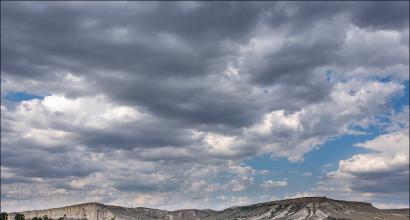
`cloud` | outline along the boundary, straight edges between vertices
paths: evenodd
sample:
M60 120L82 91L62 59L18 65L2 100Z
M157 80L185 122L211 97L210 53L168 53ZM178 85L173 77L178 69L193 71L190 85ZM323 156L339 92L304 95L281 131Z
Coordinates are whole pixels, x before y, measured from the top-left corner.
M409 141L408 130L404 130L378 136L374 139L366 142L357 144L357 146L375 151L370 153L362 154L357 154L346 160L341 160L339 163L339 169L335 172L329 173L329 177L347 181L350 189L354 191L376 193L390 193L388 192L401 193L408 192L409 184L408 178L409 172L409 152L408 145Z
M152 195L150 194L140 194L142 195L137 195L134 200L136 204L136 205L143 206L154 206L160 204L164 202L164 200L167 200L167 195L165 194Z
M409 9L405 7L408 6L408 3L404 4L389 4L385 2L378 4L368 2L363 4L362 4L355 10L353 10L352 17L353 22L360 27L376 29L390 29L403 28L408 26L409 20L404 17L409 13ZM377 19L374 19L374 14L378 14Z
M306 172L302 173L302 175L308 177L314 175L310 172Z
M248 185L252 184L253 182L253 178L242 178L238 179L233 179L228 182L227 189L229 189L234 192L242 191L246 189Z
M39 202L37 207L79 202L78 198L88 198L112 204L170 207L173 203L195 206L221 207L221 201L239 205L252 201L252 187L262 185L261 179L255 178L263 173L242 163L246 160L262 154L270 154L273 158L284 157L293 162L303 162L304 155L332 139L348 134L360 134L372 125L383 126L394 135L408 125L402 122L405 113L390 112L393 99L402 95L408 75L408 2L343 2L328 4L284 2L106 2L102 3L4 2L1 8L2 45L1 52L1 78L2 168L8 175L2 179L3 189L2 204L7 209L15 208L16 201L27 200L21 207L29 207L29 202L47 195L51 200ZM374 149L375 143L362 145L382 152L362 155L344 162L344 172L369 179L368 174L353 173L355 165L366 157L377 163L389 159L385 169L390 176L387 181L396 181L401 159L385 148ZM7 99L8 92L21 92L45 98L14 102ZM379 117L391 117L388 124L381 123ZM225 195L223 185L229 185L231 195ZM381 19L374 19L372 14L377 12ZM249 197L233 195L240 192ZM216 195L223 195L224 199L216 199ZM190 189L188 195L181 189ZM91 184L93 179L101 184ZM162 195L168 199L159 200Z
M288 184L286 180L281 180L277 181L271 180L267 180L261 183L263 184L260 184L260 188L261 187L265 189L268 189L280 187L286 187Z
M326 177L319 182L311 191L316 194L325 194L352 200L373 201L377 207L392 207L392 203L398 206L408 206L407 196L409 188L409 182L408 178L409 174L409 133L408 126L397 125L397 118L408 120L408 114L403 114L408 112L408 106L404 106L401 110L390 115L385 123L389 125L384 127L386 131L386 134L381 134L370 140L354 144L356 146L367 150L364 153L356 154L349 158L339 161L337 170L331 172L327 171Z
M388 118L389 118L390 123L388 123L386 128L385 129L390 132L399 131L404 129L409 128L409 114L410 116L409 110L409 106L403 106L401 110L397 112L396 111L392 111Z

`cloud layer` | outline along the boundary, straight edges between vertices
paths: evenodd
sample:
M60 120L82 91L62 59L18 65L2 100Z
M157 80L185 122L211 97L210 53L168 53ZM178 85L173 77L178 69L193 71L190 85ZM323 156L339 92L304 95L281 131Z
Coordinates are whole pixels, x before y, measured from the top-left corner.
M392 99L402 96L408 79L409 55L408 2L333 2L328 4L287 2L106 2L2 2L1 14L2 140L2 204L5 209L33 208L84 201L79 198L120 205L174 208L199 207L222 208L224 203L240 204L261 200L249 189L256 187L267 189L288 186L287 180L260 180L267 173L244 164L244 160L268 153L274 158L284 157L293 162L302 162L305 154L334 138L346 135L359 135L372 126L379 126L378 117L388 114L393 107ZM391 176L383 182L403 192L407 183L402 181L403 175L408 175L408 152L402 149L409 139L397 127L403 130L403 124L394 124L391 118L386 134L357 146L379 151L371 154L359 154L341 162L339 168L332 176L359 183L353 190L369 189L369 181L384 172ZM5 98L6 93L15 91L46 97L13 103ZM374 162L380 170L367 170L360 166L363 160ZM390 141L399 142L397 148L385 149ZM33 204L31 202L46 196L51 199Z

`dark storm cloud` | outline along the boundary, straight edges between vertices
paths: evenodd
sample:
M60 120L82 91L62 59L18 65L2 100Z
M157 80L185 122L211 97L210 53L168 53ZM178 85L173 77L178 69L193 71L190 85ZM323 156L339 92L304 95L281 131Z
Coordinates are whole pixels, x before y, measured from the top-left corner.
M2 186L3 184L7 184L24 183L36 183L39 182L30 178L20 177L22 176L6 177L2 176L1 181Z
M401 193L409 191L409 169L408 164L401 164L403 165L392 167L391 169L383 171L371 171L355 172L351 173L354 179L352 180L351 189L358 192L383 193Z
M203 86L199 85L184 87L184 77L203 77L212 72L213 65L227 53L221 48L221 42L225 39L234 41L244 37L255 24L259 11L254 7L245 7L245 3L233 4L228 2L225 8L223 3L202 5L194 11L181 13L181 7L168 3L154 7L149 13L131 13L128 8L120 7L130 13L120 13L111 20L102 12L88 8L84 9L65 7L53 3L41 9L5 4L11 10L5 10L3 32L9 33L3 40L8 42L2 48L3 73L41 80L60 80L54 73L72 72L93 80L99 79L96 89L108 93L114 100L130 102L144 106L156 113L170 117L177 117L198 123L217 123L241 125L252 122L252 114L247 106L250 102L245 102L234 96L217 90L212 92L206 91L211 82ZM142 38L141 42L113 42L110 33L121 27L127 28L130 35ZM124 76L119 80L107 79L104 74L112 71ZM180 42L174 47L170 41L160 39L163 32L165 38L175 36ZM92 20L98 20L96 26L88 29L80 25ZM167 83L166 78L177 78L176 82ZM126 21L134 21L128 25L122 25ZM187 51L180 47L188 47ZM55 18L50 21L50 16Z
M348 13L351 9L348 2L334 2L331 4L324 4L318 1L312 1L310 2L283 2L279 3L276 7L269 8L263 18L264 22L275 27L278 27L282 31L288 32L292 34L297 34L307 30L311 29L316 23L321 22L325 19L331 20L343 13Z
M256 122L264 113L278 109L294 111L313 103L319 103L327 99L332 88L318 68L339 63L346 64L356 60L351 54L340 54L346 35L346 23L349 19L363 27L392 28L401 28L406 21L406 3L345 3L323 4L315 2L291 3L280 2L276 3L219 2L210 4L202 2L160 3L78 3L74 2L60 3L55 2L35 3L2 3L2 74L5 78L17 80L32 80L41 85L45 81L51 92L62 93L70 97L99 93L107 96L114 102L137 106L152 113L160 121L151 125L129 127L112 131L82 130L81 142L89 147L117 148L180 146L187 146L191 140L183 135L184 131L173 130L169 131L171 127L218 129L231 133ZM258 28L261 24L280 32L286 37L297 37L297 42L288 41L277 51L268 51L260 57L246 58L239 74L246 74L248 81L231 82L223 74L227 63L239 54L238 45L246 45L251 37L258 36ZM74 90L68 86L60 86L63 75L68 72L84 78L87 89ZM383 25L366 12L374 9L387 18ZM367 64L372 65L386 59L381 57ZM266 91L257 95L253 94L254 90ZM379 11L386 6L387 11ZM180 121L176 125L172 120Z
M121 101L130 104L137 104L146 108L155 114L168 118L181 120L188 123L201 124L224 124L236 126L240 126L248 124L254 120L255 114L258 110L254 110L249 107L257 104L258 100L252 100L251 97L241 96L248 88L244 91L236 90L230 90L225 88L217 82L210 79L205 78L197 80L186 80L182 79L176 80L154 80L147 78L138 77L138 80L107 79L102 81L102 88L108 88L113 96L117 97L117 101Z
M378 2L364 2L353 8L352 17L353 22L360 27L368 28L381 29L397 29L408 28L409 24L409 2L407 1L399 2L382 1Z
M408 17L409 13L409 6L408 2L402 1L393 1L355 2L333 2L330 4L323 4L323 2L317 1L313 1L309 2L296 2L278 3L276 7L268 8L269 13L264 18L269 23L275 26L291 28L289 29L295 33L306 30L314 26L316 22L321 22L325 19L330 19L330 20L342 15L347 15L353 24L363 28L397 30L407 28L409 23Z
M90 174L102 170L101 166L89 161L84 158L84 154L79 153L75 147L74 142L63 144L56 144L46 147L42 144L29 139L23 139L19 134L16 140L15 134L10 133L2 140L1 157L1 162L2 166L9 167L11 172L15 174L17 177L6 178L4 183L11 183L17 180L16 178L22 177L22 182L33 181L26 178L58 178L71 176L82 177L88 176Z
M121 191L130 192L167 192L175 190L178 186L175 184L170 183L164 184L158 184L160 183L149 181L151 180L144 178L146 179L134 180L136 181L131 181L127 179L126 181L118 181L120 182L114 184L114 188L115 188Z
M294 85L303 85L309 78L313 78L316 76L310 72L319 66L332 64L335 54L341 47L343 41L341 41L340 37L336 37L327 42L322 39L319 39L309 45L304 42L283 46L279 52L268 54L258 61L252 61L248 72L254 82L266 85L272 84L279 79L284 78L290 80L297 79ZM319 83L315 86L321 89ZM328 92L322 92L319 94L328 94Z
M380 173L368 175L363 175L356 177L359 179L350 187L355 191L361 192L382 193L399 193L408 192L409 188L409 178L408 167L403 167L405 171L399 172L390 172Z
M125 102L143 106L154 113L167 118L176 118L194 124L226 124L234 127L248 125L255 121L264 110L286 108L289 106L277 102L263 103L265 109L259 112L261 103L253 101L258 98L237 94L237 90L224 90L217 77L207 77L215 74L220 76L224 70L225 59L236 54L238 50L223 46L228 42L232 44L245 44L255 33L258 24L264 23L291 35L297 35L312 27L323 18L332 18L339 14L352 14L353 22L358 15L367 16L359 20L365 25L371 25L369 15L362 15L361 11L370 10L368 6L382 8L378 3L338 3L332 4L306 3L274 3L220 2L212 4L200 2L192 3L117 3L113 4L97 3L98 8L89 3L61 3L25 4L23 3L2 3L2 74L32 79L38 81L59 81L62 77L55 74L70 72L85 77L93 86L86 93L100 92L109 96L117 102ZM278 52L267 54L259 60L251 60L246 72L250 75L250 80L264 85L291 86L297 90L302 89L302 94L286 99L300 107L306 99L303 95L312 98L306 102L322 101L331 89L324 83L311 84L306 86L305 82L321 80L312 72L319 66L333 64L336 50L340 49L344 34L342 29L337 37L326 39L318 39L310 44L299 43L286 45ZM407 8L395 2L386 13L401 15L392 18L386 15L389 24L403 23L403 11L397 12L394 8ZM70 95L81 95L77 92L61 91L56 92L64 92ZM114 79L107 78L107 73L119 76ZM289 81L295 78L300 80L289 85Z
M349 188L352 192L359 193L373 193L377 195L392 195L401 196L404 194L408 194L409 190L409 171L408 164L403 164L403 165L383 171L379 171L375 170L371 171L356 172L352 173L348 176L333 179L336 181L340 184L340 183L347 184Z
M292 2L281 7L277 7L265 18L267 23L278 22L273 24L278 25L282 33L289 33L288 37L297 37L302 34L300 40L296 42L285 41L284 45L277 51L269 52L262 57L258 57L249 60L249 65L245 63L244 71L249 74L252 81L263 85L271 85L283 77L300 80L297 85L309 79L321 80L312 75L312 71L318 73L317 67L337 65L344 67L352 66L384 67L394 64L408 65L408 57L399 56L397 51L388 56L382 55L382 50L389 54L389 46L382 42L376 47L368 45L369 43L361 41L350 47L346 44L347 30L350 23L346 23L347 15L355 25L364 28L376 29L399 30L408 27L408 5L397 2L393 4L374 2L358 3L336 2L332 4L324 4L317 2L307 2L300 4ZM377 19L372 19L377 15L368 13L369 11L374 12L385 18L386 25L378 25L371 22L377 22ZM283 27L279 24L286 18L293 21L284 23ZM329 94L324 90L321 94ZM315 87L320 88L319 82ZM352 10L345 9L352 6ZM277 12L278 8L283 10ZM374 54L381 54L380 57ZM386 10L382 9L386 5ZM315 36L314 38L308 36Z
M141 125L134 125L122 127L116 127L116 129L106 129L102 130L98 129L84 129L81 138L79 138L79 142L97 150L122 149L145 148L170 147L175 146L184 147L193 141L188 137L183 135L185 130L178 128L169 131L169 127L163 127L158 123L146 123Z
M2 150L2 166L10 167L12 172L16 173L18 176L29 177L51 178L70 177L68 176L84 177L90 174L101 170L103 168L99 165L87 160L81 155L77 153L58 153L54 154L36 150L31 150L27 148L16 147L12 150L9 148Z
M236 40L238 38L244 38L244 34L254 27L259 11L254 7L246 7L245 3L234 4L228 3L206 4L193 11L183 13L178 5L171 3L166 3L154 6L153 10L140 11L138 7L144 7L144 4L119 5L113 8L113 12L102 10L96 10L89 5L74 7L70 2L66 5L71 7L61 7L65 4L46 3L40 10L34 4L23 5L4 3L2 30L7 34L2 38L4 42L2 50L5 65L2 70L15 74L23 74L32 77L37 77L54 71L63 70L90 74L89 69L126 72L132 75L142 75L166 77L182 76L186 77L204 74L211 61L224 54L219 47L222 39ZM192 54L186 53L178 47L171 47L165 44L173 42L159 42L162 33L165 37L174 35L181 39L181 46L192 47ZM141 42L116 42L112 35L118 29L121 33L121 28L126 28L134 41L143 38ZM88 26L86 24L93 21L97 22ZM120 9L122 13L113 13ZM17 43L21 44L15 49Z

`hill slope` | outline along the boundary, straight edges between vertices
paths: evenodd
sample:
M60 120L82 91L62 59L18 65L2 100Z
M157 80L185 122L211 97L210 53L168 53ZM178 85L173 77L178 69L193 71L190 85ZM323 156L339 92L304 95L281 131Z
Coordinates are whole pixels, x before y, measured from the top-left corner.
M117 206L106 205L97 203L87 203L52 209L21 212L25 215L26 219L30 219L37 216L40 217L46 215L50 218L57 219L64 216L68 219L110 220L114 218L117 220L155 220L159 219L166 220L216 220L220 219L253 220L275 219L279 220L298 219L307 219L312 220L329 219L375 220L379 219L394 220L404 220L409 219L409 209L395 209L384 210L375 208L369 203L335 200L324 197L305 197L301 198L275 201L245 206L234 207L219 211L190 209L170 211L146 208L128 208ZM16 213L9 213L9 219L13 219Z

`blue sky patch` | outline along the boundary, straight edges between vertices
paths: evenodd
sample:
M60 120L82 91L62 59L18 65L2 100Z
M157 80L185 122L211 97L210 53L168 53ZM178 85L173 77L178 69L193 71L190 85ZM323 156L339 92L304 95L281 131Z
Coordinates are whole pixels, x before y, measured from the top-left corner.
M18 102L26 100L39 99L41 100L44 99L45 96L41 96L33 94L22 92L9 91L5 96L5 98L7 101Z

